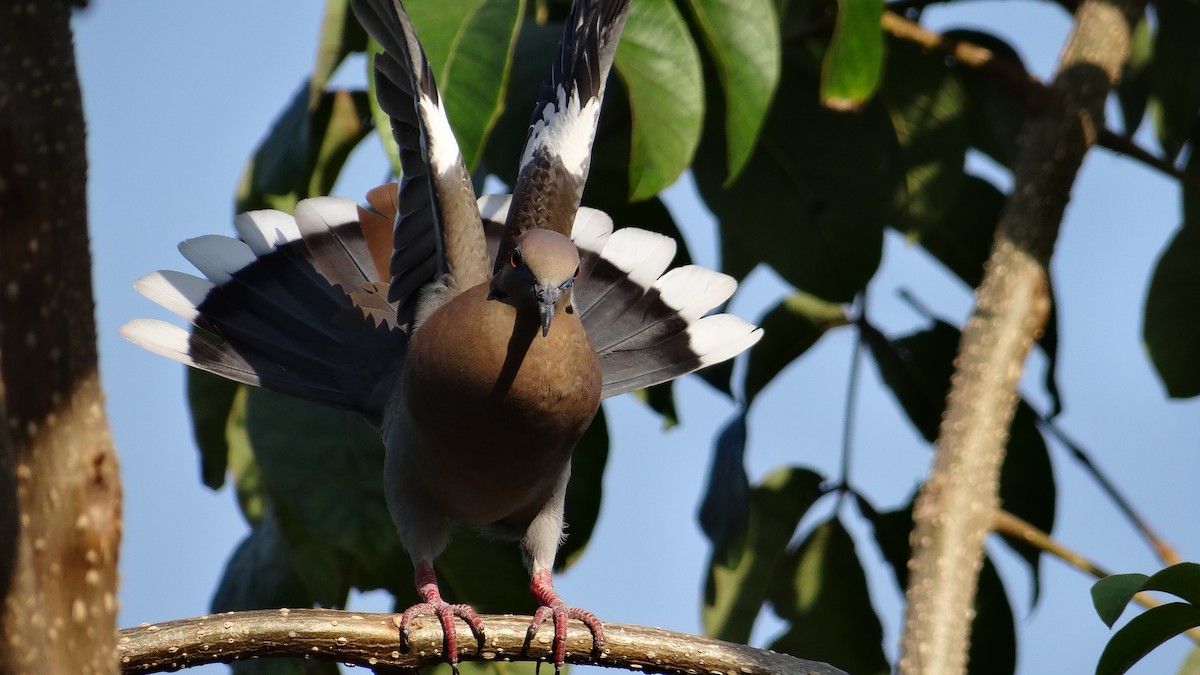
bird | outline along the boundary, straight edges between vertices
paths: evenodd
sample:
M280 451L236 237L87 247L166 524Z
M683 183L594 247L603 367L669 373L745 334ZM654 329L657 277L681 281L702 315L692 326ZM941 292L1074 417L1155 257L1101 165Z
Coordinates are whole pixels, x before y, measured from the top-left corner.
M420 601L397 618L401 642L406 648L414 618L434 615L443 631L444 658L458 670L457 617L465 621L481 645L486 628L472 607L443 599L433 565L459 522L519 543L537 608L528 631L531 639L548 619L553 627L552 658L557 671L565 663L567 621L576 618L592 632L594 654L603 654L604 626L591 612L567 605L554 588L552 566L564 533L564 501L573 450L606 398L667 381L740 354L761 339L763 330L732 314L716 312L736 291L733 277L693 264L669 269L677 243L667 236L631 227L616 229L606 213L580 205L607 79L631 0L575 0L549 78L536 102L512 194L477 197L422 46L400 0L351 0L355 16L382 48L373 63L378 103L390 118L402 165L400 180L368 190L364 204L334 196L301 200L292 212L253 210L233 218L238 238L207 234L180 243L179 251L203 276L168 270L151 273L134 282L138 292L192 324L190 329L159 319L134 319L120 329L125 338L157 354L225 378L361 414L379 433L386 449L382 473L389 512L413 566Z

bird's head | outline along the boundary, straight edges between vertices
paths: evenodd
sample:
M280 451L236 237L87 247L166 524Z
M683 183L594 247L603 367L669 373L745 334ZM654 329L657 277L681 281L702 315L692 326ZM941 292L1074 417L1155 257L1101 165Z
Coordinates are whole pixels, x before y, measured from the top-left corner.
M531 229L518 236L509 259L504 263L492 283L491 296L519 308L524 307L536 310L541 327L543 337L547 335L553 318L559 309L571 312L572 287L580 272L580 258L575 245L566 237L554 231L542 229Z

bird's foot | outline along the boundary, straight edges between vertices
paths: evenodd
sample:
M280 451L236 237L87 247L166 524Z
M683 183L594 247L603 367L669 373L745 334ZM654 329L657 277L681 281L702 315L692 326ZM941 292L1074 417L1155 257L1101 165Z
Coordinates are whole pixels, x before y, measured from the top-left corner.
M552 643L552 654L556 674L560 672L565 660L568 618L581 621L591 632L593 639L593 656L603 654L605 638L602 624L594 614L583 609L567 606L554 589L549 571L535 573L531 586L534 597L541 605L535 614L527 633L528 640L532 641L541 625L548 618L553 618L554 637Z
M442 600L431 567L427 570L418 569L418 593L423 601L406 609L394 622L399 630L401 647L406 651L411 647L411 623L416 616L432 615L437 617L442 628L444 643L444 655L455 673L458 673L457 629L454 622L455 617L462 619L467 624L478 641L482 643L484 639L484 626L473 608L466 604L451 604Z

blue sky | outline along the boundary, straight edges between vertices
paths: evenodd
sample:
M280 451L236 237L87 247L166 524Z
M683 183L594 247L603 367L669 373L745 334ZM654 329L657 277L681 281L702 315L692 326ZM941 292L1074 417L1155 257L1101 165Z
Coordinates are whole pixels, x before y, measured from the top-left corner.
M321 2L107 0L77 14L74 24L88 126L90 221L103 379L125 487L125 538L121 559L121 626L204 614L227 555L246 531L229 488L215 494L200 485L183 393L183 368L124 342L115 331L130 318L168 315L132 291L132 281L151 270L189 268L175 250L177 241L204 233L231 233L232 193L247 156L312 67ZM1200 512L1200 403L1166 402L1140 342L1140 315L1153 262L1179 220L1178 194L1171 182L1131 161L1101 150L1089 155L1073 193L1052 267L1061 320L1060 377L1066 407L1059 424L1084 444L1185 559L1200 559L1200 536L1194 514ZM715 433L734 410L693 377L677 387L682 426L664 433L658 420L629 396L607 402L612 440L604 509L585 557L558 582L563 597L605 619L698 633L701 591L708 551L695 519ZM828 337L760 396L751 412L748 467L753 481L789 462L836 474L840 454L844 396L853 337L847 330ZM1030 610L1026 575L1012 556L991 542L1018 616L1020 673L1090 671L1109 633L1090 608L1089 579L1051 559L1043 561L1043 600ZM853 480L883 508L903 504L928 468L930 453L869 366L863 368L853 464ZM1158 564L1102 495L1060 448L1051 446L1059 488L1058 538L1114 571L1154 571ZM960 323L970 310L970 293L920 251L889 234L883 267L871 287L870 315L891 335L920 327L924 320L896 297L903 287L944 318ZM1063 12L1049 3L988 0L957 8L934 7L925 16L932 27L985 27L1009 37L1035 72L1047 78L1069 25ZM698 262L715 264L714 225L685 179L669 191L669 202ZM894 655L902 600L863 528L852 525L885 629L886 648ZM760 269L739 292L732 309L754 320L787 291L771 273ZM355 155L334 193L359 199L386 171L382 157L371 147ZM1174 672L1189 646L1177 639L1133 672ZM1046 406L1036 383L1045 363L1035 354L1024 390L1040 409ZM761 645L780 627L767 611L759 620L754 636ZM1007 175L982 160L972 160L973 169L1007 186ZM338 81L361 82L363 61L348 63ZM357 608L382 611L389 605L382 597L354 598ZM809 520L827 516L832 503L823 503Z

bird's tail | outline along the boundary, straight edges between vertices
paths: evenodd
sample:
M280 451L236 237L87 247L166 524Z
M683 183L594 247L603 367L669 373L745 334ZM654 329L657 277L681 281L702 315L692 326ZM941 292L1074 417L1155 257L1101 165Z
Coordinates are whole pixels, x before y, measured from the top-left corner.
M395 213L395 184L378 188L367 195L373 211L344 199L324 197L300 201L292 215L272 210L247 212L234 219L240 239L210 234L180 243L180 251L205 277L171 271L154 272L134 284L143 295L192 323L194 331L153 319L135 319L121 328L122 335L136 344L181 363L237 381L379 418L406 350L408 322L387 299L387 265L391 254L392 222L384 213Z

